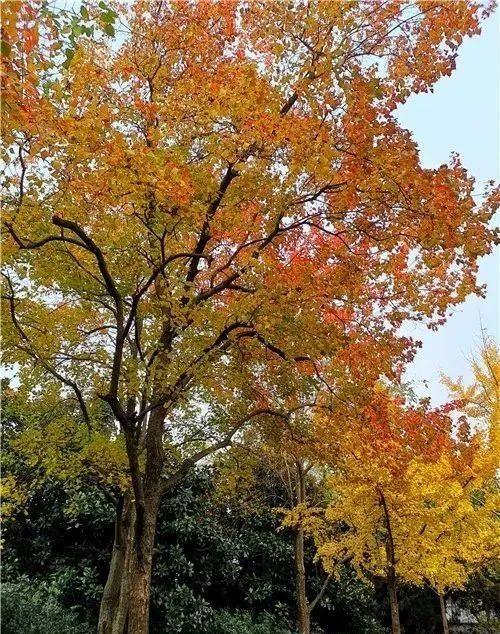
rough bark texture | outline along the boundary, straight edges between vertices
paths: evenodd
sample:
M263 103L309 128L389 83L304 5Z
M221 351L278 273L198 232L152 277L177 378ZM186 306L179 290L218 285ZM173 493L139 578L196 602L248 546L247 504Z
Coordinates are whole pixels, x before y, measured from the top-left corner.
M149 606L152 564L158 508L162 492L161 487L161 478L163 467L164 454L163 449L163 428L165 413L162 407L157 407L150 415L145 441L145 460L144 477L139 471L138 460L130 459L131 465L136 461L137 471L131 474L134 486L135 504L135 517L128 578L130 585L128 596L129 601L126 630L127 634L147 634L149 630ZM128 442L127 449L130 457L136 449Z
M391 614L392 634L401 634L401 629L398 604L396 583L394 579L389 579L388 585L390 601Z
M126 515L129 510L130 500L122 497L117 507L117 514L115 522L115 533L112 553L109 571L101 602L98 625L98 634L112 634L117 612L119 606L121 589L125 572L127 532L126 521Z
M147 500L142 521L142 527L138 523L138 517L136 522L134 541L131 549L130 570L129 574L130 584L127 627L126 634L147 634L149 630L149 608L151 576L157 514L159 498Z
M449 634L449 628L446 610L446 603L444 595L441 592L439 595L439 599L441 615L442 620L443 632L445 634Z
M125 554L124 569L122 579L118 606L116 612L112 630L112 634L124 634L126 631L129 606L130 578L130 565L132 553L133 537L133 529L135 522L135 507L131 499L129 502L129 509L126 517L125 536Z

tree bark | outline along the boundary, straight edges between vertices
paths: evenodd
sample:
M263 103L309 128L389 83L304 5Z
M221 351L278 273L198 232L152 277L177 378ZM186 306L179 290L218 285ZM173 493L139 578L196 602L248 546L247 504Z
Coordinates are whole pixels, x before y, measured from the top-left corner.
M135 513L129 572L130 586L128 596L129 600L126 633L131 634L148 634L149 628L149 608L152 566L156 527L159 504L162 493L161 480L164 459L163 440L165 411L159 407L151 412L145 439L145 456L144 477L139 473L137 456L132 455L137 448L128 443L127 448L131 465L137 463L137 471L131 475L134 483Z
M391 614L392 634L401 634L401 629L398 604L396 583L394 578L392 575L388 582L389 595L390 601Z
M126 631L129 608L129 597L131 580L130 578L131 570L130 572L133 541L133 529L135 521L135 506L131 499L129 502L129 511L127 515L127 519L125 537L125 552L124 569L121 586L118 606L115 614L115 618L113 623L112 634L124 634Z
M122 585L126 574L126 561L127 539L128 526L127 525L127 516L130 512L130 496L127 495L120 498L117 508L117 513L115 521L115 534L108 577L105 585L101 602L98 624L98 634L112 634L115 621L120 602L120 597Z
M149 608L152 565L159 497L151 498L146 504L144 511L143 518L136 517L134 541L131 547L131 553L129 573L130 587L128 595L129 601L127 626L126 630L127 634L149 634Z
M441 614L442 621L443 631L444 634L449 634L449 628L446 610L446 603L445 598L443 593L439 593L439 599Z
M310 613L306 590L306 576L304 556L304 532L302 527L298 526L295 530L294 535L294 554L296 573L296 590L298 625L299 634L310 634ZM305 479L302 464L297 459L296 464L297 475L296 494L296 504L303 504L305 501Z
M392 634L401 634L401 631L397 593L396 559L395 546L392 530L389 509L384 495L382 489L379 489L379 496L385 519L385 525L387 532L387 537L385 543L387 561L388 565L387 582L389 593L391 614Z
M306 592L306 577L304 559L304 535L302 527L295 530L294 541L295 564L296 570L296 591L298 614L298 624L299 634L310 634L310 616L308 602Z

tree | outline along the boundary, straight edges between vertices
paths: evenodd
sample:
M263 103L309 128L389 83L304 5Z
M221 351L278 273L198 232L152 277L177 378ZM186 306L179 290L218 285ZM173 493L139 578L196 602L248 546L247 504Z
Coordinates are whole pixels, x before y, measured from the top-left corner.
M492 565L484 568L471 576L463 590L452 594L453 598L452 616L453 614L453 607L475 616L478 623L483 627L486 632L494 632L498 627L500 623L500 608L497 590L500 579L500 564L497 562Z
M316 509L325 503L324 494L323 469L313 461L307 436L308 431L307 416L302 416L285 429L277 430L269 427L262 429L253 428L248 430L241 441L217 461L219 483L217 489L222 504L232 509L241 507L248 516L274 514L275 530L288 547L288 561L280 563L287 568L289 593L294 600L293 615L297 630L302 634L324 627L328 632L356 628L360 631L378 631L381 626L367 607L361 582L358 586L352 570L346 566L339 566L339 574L335 582L332 574L325 574L320 565L313 561L314 551L310 528L307 522L309 509ZM350 583L355 601L352 596L343 606L339 596L348 590ZM365 604L365 609L361 618L355 618L356 609Z
M130 6L84 3L78 16L35 0L3 6L2 52L5 59L3 137L9 165L5 181L4 210L5 360L19 368L27 390L58 390L62 398L73 398L80 408L80 422L92 428L96 412L104 402L125 442L132 494L120 517L127 551L120 566L111 565L110 583L120 580L120 601L105 605L99 630L146 633L156 519L161 496L199 460L229 444L242 425L266 415L280 419L284 412L260 404L244 379L266 366L300 384L320 381L323 359L356 366L359 349L377 350L389 376L411 355L414 343L396 334L405 319L425 319L433 328L444 319L448 307L481 290L475 283L477 257L489 252L495 235L486 227L498 200L494 191L478 207L472 198L473 182L456 158L435 170L423 169L411 134L399 127L393 112L411 93L426 90L452 70L461 39L479 32L479 22L490 11L474 3L354 3L302 2L276 5L263 2L135 2ZM209 402L208 426L199 402Z
M472 420L475 431L471 433L471 426L466 417L462 416L459 431L459 454L461 458L460 471L463 475L460 483L463 488L475 489L475 499L470 500L473 505L473 522L483 529L481 547L469 549L467 556L461 558L462 574L455 578L449 586L461 587L472 573L477 572L476 568L484 568L491 560L495 561L495 536L496 528L491 507L492 502L498 494L498 483L496 479L497 457L500 450L500 351L492 339L482 332L482 344L479 354L473 358L471 364L473 379L471 385L465 386L462 379L455 381L447 377L443 377L444 384L449 388L451 397L455 399L455 405ZM444 632L448 633L448 627L443 588L441 588L440 597L441 609ZM442 566L438 572L442 573L446 566ZM476 532L469 523L469 530ZM460 535L461 544L465 536ZM460 524L462 529L465 516Z
M328 572L333 572L338 562L349 556L360 574L370 579L381 580L388 586L393 633L400 632L400 624L397 594L401 563L409 546L406 542L405 528L401 518L405 511L408 499L405 469L416 456L436 457L446 437L447 418L438 412L432 414L413 408L406 409L400 399L391 396L380 385L372 394L369 404L364 407L356 420L327 416L318 422L319 433L326 439L324 454L331 452L332 438L336 449L330 456L332 474L328 480L331 498L325 511L311 509L308 524L317 544L318 554Z
M472 436L453 446L450 453L443 454L437 462L429 464L417 459L410 467L406 476L408 483L408 504L410 511L405 518L409 548L405 551L401 575L407 582L419 585L428 584L439 596L443 629L445 634L449 632L446 612L445 597L448 592L463 588L468 578L475 572L498 559L498 483L496 479L496 456L482 438Z
M314 471L315 464L311 459L311 453L308 449L307 426L302 415L302 420L289 422L286 429L278 430L251 430L244 435L242 443L231 450L223 460L223 477L234 489L237 485L237 495L241 496L245 492L249 500L257 496L260 491L256 479L265 476L275 481L275 488L282 494L275 497L273 511L285 513L285 519L282 526L287 528L292 537L295 580L296 614L299 634L309 634L311 630L311 614L326 592L332 575L322 579L319 588L314 594L312 599L308 599L308 588L309 582L306 571L306 532L302 522L295 519L291 520L291 508L299 514L311 504L311 500L321 498L321 474Z
M496 555L498 489L495 452L482 433L468 434L464 429L466 421L461 421L458 432L454 431L449 407L439 410L409 408L383 392L378 392L358 423L349 422L350 430L341 430L341 456L333 465L334 472L329 480L331 499L323 518L316 508L309 524L317 542L319 555L330 572L340 558L350 555L358 571L366 577L384 579L389 591L393 632L400 632L397 587L399 582L421 585L426 584L436 590L445 616L443 595L451 588L461 588L474 569L491 561ZM446 618L442 624L446 632Z
M470 385L464 385L463 379L454 380L448 377L443 376L443 383L449 389L450 395L459 409L472 420L474 424L489 434L489 440L495 450L495 444L500 442L499 438L500 414L500 350L493 340L482 332L482 345L478 354L471 359L471 366L473 379ZM465 426L464 431L468 431Z

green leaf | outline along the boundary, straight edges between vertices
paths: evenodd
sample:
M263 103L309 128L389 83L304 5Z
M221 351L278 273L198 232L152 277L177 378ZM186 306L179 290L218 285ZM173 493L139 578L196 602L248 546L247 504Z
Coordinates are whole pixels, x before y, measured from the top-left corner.
M83 4L80 8L80 13L83 18L83 19L88 20L89 18L89 13L87 9Z
M117 18L117 14L115 12L111 11L107 11L101 15L101 19L103 23L108 24L113 24Z
M111 24L106 24L104 27L104 31L108 36L113 37L114 37L115 33L115 30L113 25Z
M75 49L67 49L65 55L66 53L66 59L62 65L65 69L68 69L70 65L75 53Z

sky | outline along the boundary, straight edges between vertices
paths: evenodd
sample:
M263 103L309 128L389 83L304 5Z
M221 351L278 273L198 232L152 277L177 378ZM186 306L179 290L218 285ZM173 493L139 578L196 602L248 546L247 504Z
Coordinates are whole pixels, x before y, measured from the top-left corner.
M500 81L499 54L500 16L497 12L484 23L482 34L464 42L459 52L456 71L449 77L442 78L437 84L433 93L414 95L398 111L398 118L402 125L411 131L420 148L422 162L426 168L437 167L448 160L452 152L458 152L463 164L476 179L477 191L482 191L485 180L499 180L499 85ZM421 324L409 328L408 333L423 342L423 346L406 374L406 380L412 382L418 395L431 397L434 406L445 402L447 394L440 382L440 371L454 378L462 376L466 382L471 376L469 361L481 344L481 328L499 341L500 294L499 288L500 252L497 248L495 253L480 260L479 282L487 284L487 295L484 300L471 295L464 304L455 308L447 323L434 333Z

